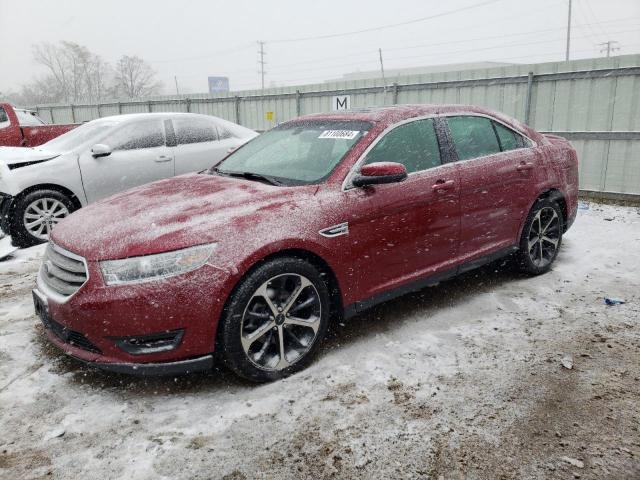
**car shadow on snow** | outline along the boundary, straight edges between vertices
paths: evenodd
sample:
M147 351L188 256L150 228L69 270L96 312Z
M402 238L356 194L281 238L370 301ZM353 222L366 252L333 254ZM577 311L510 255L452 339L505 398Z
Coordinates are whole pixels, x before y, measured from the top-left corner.
M523 274L514 271L509 262L502 259L439 284L386 302L347 320L332 325L319 353L317 361L346 345L392 330L417 314L425 317L439 310L450 307L496 288L505 283L528 278ZM162 395L179 395L192 392L238 391L254 388L254 384L238 377L218 362L212 372L163 377L139 377L103 371L86 365L69 357L47 340L42 326L38 325L34 341L45 364L49 364L52 372L69 377L72 383L109 391L126 399Z

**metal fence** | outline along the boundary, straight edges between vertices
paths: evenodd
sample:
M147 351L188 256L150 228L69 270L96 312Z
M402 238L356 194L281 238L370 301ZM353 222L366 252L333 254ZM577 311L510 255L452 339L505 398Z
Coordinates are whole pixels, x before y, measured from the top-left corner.
M153 98L142 101L118 101L89 105L39 105L34 107L42 117L54 123L86 121L110 115L145 112L181 111L215 115L257 130L265 130L279 123L300 115L331 110L334 96L349 95L352 108L365 106L416 103L456 103L481 105L503 112L527 123L539 131L557 134L569 138L579 152L581 164L580 177L581 189L589 191L640 195L640 54L617 57L537 64L508 66L496 68L395 77L383 85L381 79L339 82L238 92L217 96L203 94Z

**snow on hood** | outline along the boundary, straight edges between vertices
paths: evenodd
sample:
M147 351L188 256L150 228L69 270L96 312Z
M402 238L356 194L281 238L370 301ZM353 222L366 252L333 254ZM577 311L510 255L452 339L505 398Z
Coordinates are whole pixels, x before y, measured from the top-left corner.
M38 148L16 147L0 147L0 162L10 165L29 162L50 160L59 156L60 152L53 152Z
M52 240L59 245L90 260L116 259L162 252L228 239L237 242L265 219L265 212L284 209L299 211L300 199L315 191L315 187L279 187L242 179L203 174L190 174L152 183L120 193L81 209L58 224L52 234Z

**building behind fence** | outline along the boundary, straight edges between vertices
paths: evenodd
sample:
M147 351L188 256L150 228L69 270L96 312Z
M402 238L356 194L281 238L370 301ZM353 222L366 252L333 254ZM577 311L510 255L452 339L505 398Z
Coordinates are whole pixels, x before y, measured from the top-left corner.
M220 96L201 94L154 98L142 101L109 102L89 105L39 105L34 107L44 119L53 123L82 122L105 116L129 113L179 111L214 115L257 130L266 130L282 122L303 114L330 111L335 96L349 95L351 108L378 105L417 103L455 103L481 105L503 112L529 124L538 131L557 134L570 139L579 152L581 189L587 191L640 195L640 54L614 57L538 64L508 66L496 68L415 75L396 78L393 84L384 86L381 79L347 81L231 93Z

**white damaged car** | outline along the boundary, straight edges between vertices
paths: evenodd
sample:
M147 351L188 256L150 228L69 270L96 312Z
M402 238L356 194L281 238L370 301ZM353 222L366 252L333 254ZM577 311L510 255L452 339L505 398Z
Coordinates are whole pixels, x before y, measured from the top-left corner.
M5 233L11 234L13 245L23 247L46 241L50 230L55 224L75 210L114 193L153 181L208 168L226 156L229 152L258 135L254 131L216 117L187 113L149 113L123 115L93 120L36 148L0 147L0 225Z

